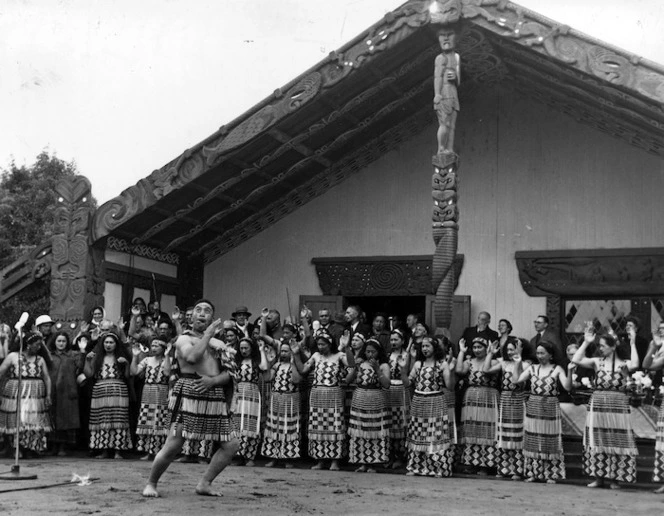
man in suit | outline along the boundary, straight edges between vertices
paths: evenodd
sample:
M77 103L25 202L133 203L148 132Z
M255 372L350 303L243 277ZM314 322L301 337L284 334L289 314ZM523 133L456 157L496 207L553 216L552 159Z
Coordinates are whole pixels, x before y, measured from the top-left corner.
M367 339L371 334L371 328L367 324L362 322L360 318L362 311L360 307L356 305L351 305L347 308L344 316L349 329L351 338L356 333L362 333Z
M491 342L497 341L499 338L499 334L488 326L491 321L491 317L489 313L485 311L483 311L478 314L477 325L473 327L469 327L465 329L461 337L465 340L466 344L472 347L472 343L475 338L479 337Z
M566 361L566 353L559 336L553 330L549 328L549 318L544 315L538 315L534 321L534 326L537 334L530 340L529 352L529 356L534 357L537 347L542 340L553 344L554 350L554 354L553 361L559 365L564 366Z

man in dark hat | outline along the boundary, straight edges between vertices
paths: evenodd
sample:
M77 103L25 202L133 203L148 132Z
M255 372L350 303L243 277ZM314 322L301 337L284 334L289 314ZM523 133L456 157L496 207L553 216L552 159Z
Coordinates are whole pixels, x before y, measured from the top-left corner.
M251 338L253 330L253 325L247 321L251 317L251 313L246 306L238 305L232 315L232 317L235 322L236 328L242 333L244 337Z

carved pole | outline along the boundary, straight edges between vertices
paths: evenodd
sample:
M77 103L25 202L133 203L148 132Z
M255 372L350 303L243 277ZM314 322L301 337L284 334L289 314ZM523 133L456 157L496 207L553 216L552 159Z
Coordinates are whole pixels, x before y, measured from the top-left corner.
M436 29L436 35L442 52L435 58L434 75L434 108L439 124L437 132L438 149L432 160L434 171L432 181L432 194L434 203L432 219L434 242L436 246L432 266L432 286L435 293L434 309L435 325L437 329L446 329L448 333L451 325L455 284L454 262L458 247L458 222L457 191L458 183L457 172L460 159L453 149L457 115L460 108L457 93L457 87L460 82L460 56L455 52L457 33L457 23L460 17L461 5L460 0L446 0L433 3L431 7L431 20Z
M90 224L94 210L92 206L90 182L84 176L76 176L62 180L56 184L57 206L54 216L54 229L52 239L52 253L50 299L50 311L51 317L71 330L77 329L82 321L86 319L93 306L97 304L103 304L103 295L104 283L102 274L103 250L94 248L89 245Z

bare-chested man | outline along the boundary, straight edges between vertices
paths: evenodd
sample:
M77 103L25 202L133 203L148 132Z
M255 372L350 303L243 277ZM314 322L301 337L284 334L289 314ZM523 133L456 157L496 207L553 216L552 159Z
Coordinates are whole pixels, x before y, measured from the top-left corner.
M174 386L169 408L171 412L171 430L163 447L155 457L148 482L142 494L147 497L158 497L157 484L161 476L180 452L185 439L214 441L220 445L213 456L207 469L195 489L198 495L221 496L211 490L211 483L231 461L240 445L233 435L231 416L225 387L232 386L235 379L235 363L232 353L226 345L212 336L223 325L220 319L213 322L214 306L208 300L200 300L195 305L192 318L192 330L180 336L175 343L177 359L180 365L181 374Z

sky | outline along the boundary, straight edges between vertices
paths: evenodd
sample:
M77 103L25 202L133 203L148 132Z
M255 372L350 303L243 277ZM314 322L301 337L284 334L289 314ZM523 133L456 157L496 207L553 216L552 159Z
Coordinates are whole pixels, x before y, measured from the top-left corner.
M76 162L79 172L89 178L100 205L204 139L343 45L404 2L400 0L104 0L2 0L0 7L0 169L6 169L12 160L18 165L31 165L42 150L47 150L62 159ZM516 3L592 36L664 65L664 0L522 0Z

